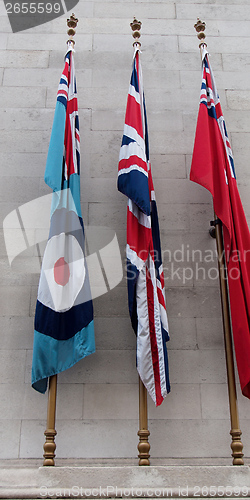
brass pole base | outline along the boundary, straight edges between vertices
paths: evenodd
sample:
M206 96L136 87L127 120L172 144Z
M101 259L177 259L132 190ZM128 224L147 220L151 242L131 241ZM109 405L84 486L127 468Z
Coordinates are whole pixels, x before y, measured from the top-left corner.
M150 455L149 453L150 449L150 445L148 441L148 436L149 438L150 432L147 429L143 430L139 430L137 434L138 434L140 440L138 446L139 455L138 453L139 462L139 466L148 466L150 465L150 461L149 459Z
M242 453L243 447L243 445L240 438L242 433L241 434L241 430L237 429L231 429L230 433L232 437L232 441L231 445L233 461L233 465L244 465L244 461L243 458L244 454Z
M55 464L54 460L55 454L56 445L55 442L55 437L57 433L56 430L52 429L46 429L44 433L46 437L46 441L43 446L44 450L44 459L43 466L54 466Z

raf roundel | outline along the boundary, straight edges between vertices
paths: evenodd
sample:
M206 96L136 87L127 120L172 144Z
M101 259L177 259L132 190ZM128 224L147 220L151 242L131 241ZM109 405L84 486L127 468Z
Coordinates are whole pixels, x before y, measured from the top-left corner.
M85 265L85 260L82 248L76 238L71 234L62 233L52 237L48 242L45 250L41 275L39 280L43 282L43 287L39 287L38 299L41 303L57 312L63 312L69 310L74 304L77 297L83 286L86 274Z

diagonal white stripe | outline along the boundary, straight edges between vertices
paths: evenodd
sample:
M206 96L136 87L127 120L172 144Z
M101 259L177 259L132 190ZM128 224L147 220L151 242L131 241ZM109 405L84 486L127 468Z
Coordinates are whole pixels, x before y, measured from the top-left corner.
M151 216L148 216L142 212L134 202L130 199L128 201L128 208L131 213L136 217L140 225L150 229L151 227Z
M134 142L130 142L127 146L126 144L121 147L119 157L119 161L123 159L127 159L131 157L132 156L136 156L146 162L145 150L143 147L143 149L137 144L139 143L132 141Z

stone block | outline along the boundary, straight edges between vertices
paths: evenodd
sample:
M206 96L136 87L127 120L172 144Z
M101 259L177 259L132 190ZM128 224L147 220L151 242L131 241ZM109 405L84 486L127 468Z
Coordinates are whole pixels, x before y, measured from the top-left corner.
M123 128L124 120L124 114L123 110L115 111L114 109L113 111L107 110L103 110L101 111L97 110L92 112L92 118L91 129L94 130L120 130Z
M7 47L8 39L8 35L9 37L8 33L1 33L0 36L0 45L2 50L5 50Z
M120 458L137 456L137 449L138 439L137 435L138 427L138 419L132 420L114 420L88 420L71 422L71 420L62 421L58 422L57 429L57 457L68 457L99 458L103 457L110 458ZM123 440L121 436L125 437Z
M1 87L1 92L2 98L0 104L2 108L38 108L45 108L46 90L44 87L37 88L33 87L15 87L9 86L7 87Z
M225 23L225 21L241 21L243 18L245 21L250 20L250 6L242 3L238 4L234 3L236 4L216 5L217 6L207 4L202 6L199 13L201 19L206 19L207 21L216 19L219 20L223 19ZM178 2L176 6L177 19L189 19L193 20L197 18L197 7L195 3L191 4L183 5Z
M146 102L148 101L147 92L148 89L153 89L154 93L156 89L162 89L165 91L171 89L176 89L176 90L180 88L180 75L179 71L175 71L169 70L159 69L156 71L148 70L145 63L143 66L143 75L144 89L146 97ZM171 115L170 111L169 113L170 117ZM162 109L160 108L159 112ZM152 91L151 94L152 96Z
M227 55L229 54L222 54L223 68L224 71L231 72L229 71L237 72L239 71L244 73L249 71L250 55L245 53L237 54L231 53L233 54ZM244 27L246 25L247 27L247 23L244 23Z
M24 129L27 130L44 130L51 129L53 121L53 111L49 109L41 109L29 110L10 108L11 109L4 108L6 109L0 109L0 130L5 130L12 129L14 134L16 130Z
M127 29L127 34L121 34L123 35L115 34L111 36L108 34L93 34L93 50L97 52L114 52L119 51L119 53L126 52L131 52L131 35Z
M189 206L188 212L190 224L190 227L194 229L196 233L199 231L203 233L203 234L207 234L207 231L209 227L210 222L214 217L212 203L212 196L211 199L210 203L198 204L192 204L192 202Z
M16 153L9 151L2 153L2 164L4 165L11 164L11 169L3 169L2 177L8 177L12 176L16 178L23 174L23 177L29 177L27 178L36 177L43 177L46 163L46 153L33 153L29 152L23 153Z
M124 95L124 102L122 103L125 112L125 109L128 89L130 80L131 72L131 61L129 66L125 70L124 68L118 71L114 68L107 67L102 68L98 67L93 68L92 73L93 71L92 78L92 88L100 88L98 87L109 89L109 99L110 97L110 89L118 87L125 90Z
M123 419L126 420L137 419L138 415L138 384L119 384L114 383L110 384L85 384L84 387L83 412L83 420L99 420L101 415L101 420Z
M248 54L247 43L247 37L240 37L240 31L238 32L238 36L230 37L230 28L228 28L228 35L223 38L218 37L214 36L209 37L209 51L213 54L228 54L228 58L231 53L236 54ZM183 36L179 36L180 51L183 52L191 51L192 52L197 51L198 45L198 41L195 37ZM210 62L212 63L213 58Z
M152 5L148 3L143 2L143 4L138 3L136 7L136 14L139 19L143 18L144 19L142 30L145 31L146 21L148 19L157 19L164 18L168 19L175 18L175 13L174 4L166 2L163 4L152 3ZM124 18L128 19L128 13L132 11L135 7L134 3L130 2L114 2L110 3L106 2L94 2L94 13L95 17L99 18L118 18L116 19Z
M131 34L127 31L128 34L115 34L111 36L107 34L94 34L93 49L94 51L111 52L119 51L120 52L126 52L131 51ZM164 50L164 52L178 52L177 36L169 36L153 35L155 36L145 34L143 37L143 47L145 51L150 49L153 45L154 50Z
M6 350L15 350L32 349L33 343L33 339L34 319L30 317L14 316L11 315L11 317L3 316L0 319L1 341L1 349Z
M15 420L11 421L1 420L0 423L0 437L1 441L0 458L5 460L12 459L17 459L19 456L20 434L21 422L20 420Z
M34 52L31 50L24 51L20 50L0 50L0 67L9 68L13 67L14 68L47 68L49 61L49 51L42 50Z
M215 318L211 317L207 318L196 317L197 332L197 336L199 349L204 350L204 349L215 350L222 350L224 347L224 339L223 332L222 317Z
M113 178L108 179L104 178L86 179L82 187L82 198L86 202L90 202L94 200L97 203L106 203L108 199L110 203L118 205L121 201L121 193L117 189L117 177ZM118 165L115 158L114 163L115 167Z
M121 143L121 140L114 145L114 150L116 147L116 151L114 151L112 157L112 161L110 161L110 157L104 153L104 155L100 149L99 153L90 153L90 178L114 178L117 174L118 170L119 152L120 147ZM122 137L122 131L121 134Z
M168 288L168 313L170 317L186 318L199 317L210 318L211 316L218 317L221 315L219 289L210 287L209 288L203 287L189 289L180 287L178 288Z
M82 384L69 384L58 384L56 408L56 421L63 419L69 419L78 420L82 418L83 396L83 388ZM39 420L42 418L46 419L48 399L47 394L45 395L39 393L32 388L30 384L25 384L25 389L22 413L22 420Z
M202 187L196 184L189 181L189 179L155 179L154 184L157 202L160 203L178 204L195 203L208 203L211 197L210 193Z
M197 350L169 350L169 356L170 378L172 384L197 384L201 383L201 351Z
M45 441L44 432L46 428L46 420L23 420L22 423L21 430L20 445L19 458L41 458L41 467L43 463L43 452L44 454L43 446ZM57 449L56 452L57 455Z
M50 131L21 130L15 131L15 138L13 143L13 135L10 134L9 131L4 130L1 134L0 141L0 148L4 147L6 151L10 151L24 153L28 152L47 153L48 149ZM26 197L27 199L27 192Z
M187 350L191 350L193 351L197 349L197 334L195 320L194 318L184 318L186 319L171 317L170 315L169 320L169 330L170 340L167 344L167 350L180 350L182 351ZM169 312L168 301L168 289L166 286L166 293L167 313Z
M0 397L1 401L0 412L0 420L6 420L13 421L18 420L21 418L23 407L24 389L25 385L20 383L19 384L17 380L15 384L11 383L0 383Z
M103 350L136 350L136 336L132 328L129 316L129 312L126 317L112 317L108 318L104 317L95 317L94 322L95 328L95 332L96 348L98 351Z
M227 110L225 114L224 115L225 120L227 124L228 131L231 133L236 132L234 133L241 132L250 132L249 115L249 111L245 110Z
M151 155L154 154L192 154L193 148L194 136L195 130L187 130L185 134L183 134L183 131L169 132L167 134L163 131L157 133L151 130L150 135L150 147Z
M107 203L89 203L89 225L94 226L105 226L117 230L122 229L126 232L126 209L127 201L125 197L121 197L120 204L111 205Z
M244 151L244 155L248 155L250 152L250 144L249 137L250 139L250 134L246 132L243 132L239 133L232 133L231 136L231 145L235 155L242 153L242 151Z
M55 93L55 99L60 78L61 74L58 68L37 68L35 72L34 69L28 68L25 69L7 68L4 73L3 86L12 86L14 81L16 86L26 87L28 81L30 87L44 87L44 86L53 88ZM79 71L77 75L78 81L78 85L85 86L90 86L91 82L91 70L84 69ZM63 68L63 57L62 59L62 70Z
M25 33L19 33L9 34L8 37L7 48L11 50L30 50L31 46L31 38L32 40L32 50L34 51L49 50L53 49L62 51L62 65L63 63L63 59L66 36L66 26L65 29L65 34L60 33L53 34L49 33L43 37L43 42L41 45L41 34L37 33L32 35ZM92 34L79 34L77 37L77 43L81 46L82 50L92 50Z
M135 350L109 350L101 350L90 356L88 356L76 364L71 368L61 373L58 378L59 384L80 384L85 383L94 384L103 383L112 384L114 381L118 384L124 384L137 383L137 375L135 354Z
M13 198L13 194L15 193L15 199L16 203L19 203L31 201L31 199L39 196L39 178L33 177L29 178L25 177L5 177L6 182L3 184L1 184L0 191L0 195L2 200L7 202L9 199ZM19 135L19 130L16 134Z
M246 89L247 90L226 90L226 95L228 106L230 109L235 110L241 110L243 111L250 110L250 91ZM250 62L250 57L249 60Z
M94 3L93 1L87 1L83 0L85 1L77 5L77 17L79 18L79 22L77 28L77 35L81 33L82 33L83 29L82 29L80 20L84 18L89 18L93 17ZM55 33L61 33L65 31L66 34L66 30L65 15L55 19L49 24L53 25L51 30ZM71 12L70 10L69 13Z
M153 179L160 178L175 178L182 179L186 178L185 160L185 156L176 154L177 155L166 155L155 154L151 156L151 163Z
M26 351L22 350L15 350L11 351L5 350L0 350L0 357L1 361L0 366L0 379L3 384L10 384L19 383L24 380L25 365Z
M111 113L115 110L117 112L123 112L123 117L125 117L125 111L127 96L127 92L128 88L114 88L112 91L112 99L110 99L110 90L106 88L97 87L93 88L85 87L80 87L78 91L78 100L79 108L90 108L94 111L103 111L107 112L108 109ZM51 98L52 93L49 93L48 100Z
M199 384L190 384L186 383L182 384L175 384L171 383L171 391L160 406L156 408L151 398L148 398L148 416L150 420L172 420L187 419L189 420L201 418L200 389Z
M214 384L201 384L201 396L202 418L205 419L212 420L216 419L216 420L228 418L228 420L230 419L229 408L228 391L227 384L222 384L216 383Z
M158 214L160 226L162 229L161 233L162 235L162 251L164 251L163 247L168 248L169 236L169 231L184 231L189 229L188 204L168 203L158 203L158 197L156 200L157 202Z
M17 286L19 287L11 286L2 286L0 289L0 296L1 310L2 316L29 316L30 291L30 286Z
M224 349L222 350L205 350L200 352L201 368L200 372L201 376L201 383L216 383L218 384L226 382L226 370L225 353Z
M222 420L214 421L194 419L188 420L180 420L175 419L171 420L161 420L163 421L153 420L149 421L150 434L151 454L155 450L155 456L160 457L172 457L170 458L187 457L230 457L230 441L228 435L227 420Z
M216 81L218 89L218 92L221 88L226 90L229 89L244 90L248 88L249 76L249 74L245 72L246 73L240 72L242 73L226 71L222 72L218 71L216 75Z
M128 313L127 308L127 289L123 286L120 285L115 288L106 294L101 296L94 299L93 304L96 316L104 316L108 317L121 316L126 317Z

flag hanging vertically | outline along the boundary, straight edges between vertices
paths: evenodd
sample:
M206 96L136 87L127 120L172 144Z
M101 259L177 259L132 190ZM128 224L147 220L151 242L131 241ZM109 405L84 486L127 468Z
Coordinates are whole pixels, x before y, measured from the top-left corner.
M70 43L65 59L65 64L58 90L56 106L45 172L45 182L53 191L49 239L44 254L39 284L35 318L35 325L32 370L32 386L41 393L46 392L48 377L61 372L72 366L81 359L95 351L93 316L93 311L88 274L84 253L84 230L81 212L80 199L80 175L79 124L75 74L74 69L73 49Z
M190 176L191 180L203 186L212 193L215 213L222 223L229 292L232 327L237 365L242 392L246 397L250 398L250 235L248 226L237 187L233 158L214 78L205 46L203 46L202 59L202 81L200 103Z
M134 56L131 79L128 96L123 137L119 158L118 179L118 189L128 197L127 216L127 244L126 248L127 264L127 278L129 309L132 325L137 337L137 370L142 381L156 405L160 405L170 389L167 351L166 342L169 338L165 298L164 281L157 210L149 157L147 122L139 50L136 45Z

